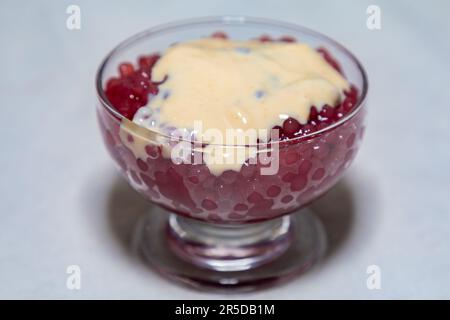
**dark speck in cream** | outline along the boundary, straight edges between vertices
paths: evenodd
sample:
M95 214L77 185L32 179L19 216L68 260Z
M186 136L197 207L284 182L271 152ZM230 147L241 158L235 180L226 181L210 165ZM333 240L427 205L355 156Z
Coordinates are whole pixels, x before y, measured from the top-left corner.
M163 94L162 99L165 100L169 98L171 93L169 90L166 90Z
M266 94L265 91L261 90L256 90L254 94L257 99L260 99Z

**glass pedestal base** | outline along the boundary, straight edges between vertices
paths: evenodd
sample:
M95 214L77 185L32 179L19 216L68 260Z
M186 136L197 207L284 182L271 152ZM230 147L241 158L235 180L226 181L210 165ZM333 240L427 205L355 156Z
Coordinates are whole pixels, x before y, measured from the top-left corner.
M326 245L325 232L318 218L308 209L303 209L293 214L264 222L234 226L205 223L171 214L159 208L155 208L143 217L138 226L136 243L139 251L150 265L163 275L198 289L218 291L251 291L274 284L306 271L323 255Z

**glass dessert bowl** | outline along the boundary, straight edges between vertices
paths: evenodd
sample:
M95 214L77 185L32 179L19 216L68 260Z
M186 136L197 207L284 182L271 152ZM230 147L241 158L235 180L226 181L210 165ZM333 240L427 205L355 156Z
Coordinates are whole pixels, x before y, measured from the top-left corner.
M139 239L139 248L148 262L162 274L194 286L205 288L252 290L290 277L306 270L322 255L325 249L325 234L318 219L306 207L310 202L324 194L336 183L354 159L364 133L364 107L367 90L367 79L363 68L353 55L338 43L322 35L300 26L264 19L240 17L212 17L184 21L150 29L130 38L115 48L100 65L96 81L99 100L97 112L100 127L107 149L125 178L132 187L153 204L136 232ZM315 49L333 72L327 69L328 74L345 76L348 85L334 105L308 106L308 113L303 122L290 115L272 126L267 139L246 140L242 143L209 141L198 141L198 136L167 124L155 127L154 115L161 112L151 101L176 99L169 96L167 76L158 80L152 73L165 51L179 43L211 36L217 41L257 39L256 42L288 44L298 41ZM196 111L187 106L179 113L181 118L187 118ZM240 158L240 162L223 160L229 155ZM232 47L247 55L249 48ZM257 90L256 99L260 99L264 92ZM152 122L154 127L140 124ZM138 61L134 65L126 61Z

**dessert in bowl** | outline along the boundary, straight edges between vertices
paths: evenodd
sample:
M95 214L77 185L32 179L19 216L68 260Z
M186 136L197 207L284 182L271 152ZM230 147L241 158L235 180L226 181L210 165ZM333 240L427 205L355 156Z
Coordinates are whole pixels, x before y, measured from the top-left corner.
M352 54L331 39L301 27L269 20L237 17L222 17L191 20L151 29L129 39L114 49L101 65L97 78L97 88L100 102L97 111L100 126L108 151L131 186L149 201L163 208L147 215L140 232L142 250L149 261L160 271L172 277L197 285L251 289L287 277L305 269L324 251L323 230L313 214L299 210L334 186L355 156L364 133L364 103L367 90L367 82L364 70Z

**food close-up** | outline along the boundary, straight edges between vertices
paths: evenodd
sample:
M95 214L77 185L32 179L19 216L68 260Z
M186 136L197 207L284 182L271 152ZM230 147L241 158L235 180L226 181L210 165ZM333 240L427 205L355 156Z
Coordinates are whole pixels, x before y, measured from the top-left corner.
M225 24L223 18L206 18L164 27L158 32L149 31L130 39L113 51L100 68L97 81L100 102L97 111L100 126L107 149L130 185L150 202L166 209L168 234L157 234L152 212L148 214L147 235L142 236L142 246L147 258L159 271L174 278L186 278L196 286L251 290L307 270L325 251L325 234L315 216L299 211L334 185L355 157L364 134L365 99L368 88L366 75L363 68L352 54L332 40L301 27L292 34L282 22L248 18L242 22ZM156 52L141 52L133 61L119 61L129 51L136 51L135 47L153 46L153 38L166 33L168 47ZM249 29L259 29L260 34L251 39L235 40L223 27L239 37ZM178 28L200 38L176 39ZM155 253L165 247L174 255L170 261ZM346 61L346 70L330 51L335 50ZM105 69L112 70L111 61L118 61L110 78L104 76ZM198 270L188 272L185 261Z
M447 88L450 48L444 38L450 31L446 13L450 11L450 2L443 0L378 0L368 3L356 0L276 0L106 1L1 0L0 4L1 38L0 108L2 143L0 191L0 300L156 300L145 306L163 319L218 318L291 318L304 308L297 300L393 300L450 299L450 289L445 285L450 264L449 147L450 92Z

